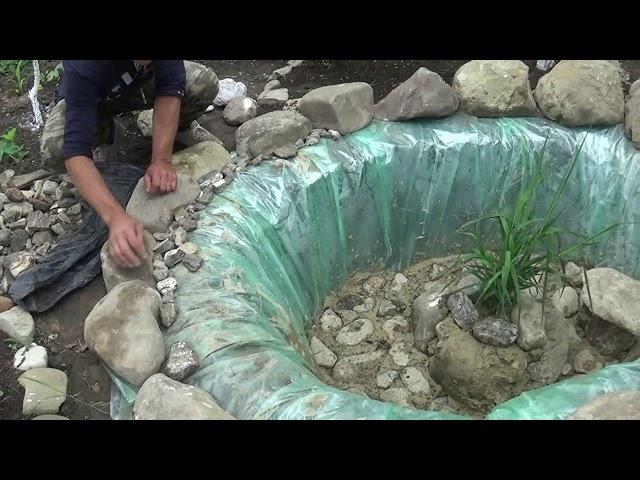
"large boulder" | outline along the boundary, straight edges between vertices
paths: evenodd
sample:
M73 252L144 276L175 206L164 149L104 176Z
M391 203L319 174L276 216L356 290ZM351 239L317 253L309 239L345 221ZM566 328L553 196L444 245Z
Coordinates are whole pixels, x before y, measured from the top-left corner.
M236 132L236 148L239 155L247 154L253 157L260 155L272 155L274 151L287 145L293 145L297 140L306 138L312 129L311 122L305 117L293 111L275 111L254 118L241 125Z
M299 104L300 111L304 116L310 119L314 127L335 130L342 134L350 133L366 127L372 120L374 107L373 100L373 89L369 84L362 82L355 82L322 87L312 90L303 96Z
M480 343L470 334L457 327L450 318L439 323L439 330L443 330L442 326L447 325L447 332L439 341L429 367L432 378L454 399L475 410L480 411L488 409L522 392L527 379L526 373L527 361L526 354L514 345L507 347L497 347Z
M128 203L126 211L130 215L144 226L150 233L166 232L174 218L174 212L194 201L200 195L200 188L197 182L186 175L178 173L177 178L177 187L175 191L170 193L150 194L146 192L145 187L144 178L140 179Z
M159 373L152 376L145 381L138 393L133 409L133 416L135 420L234 420L234 418L220 407L209 393L199 388L190 385L186 385L171 379L165 375Z
M435 118L448 116L457 111L459 100L457 93L436 73L421 67L407 80L394 89L382 100L375 107L375 118L384 120L395 121L408 120L416 118Z
M606 321L619 327L636 336L640 336L640 281L636 280L610 268L597 268L586 271L589 288L583 288L581 292L582 303L595 315Z
M173 155L171 163L175 168L177 172L190 176L192 179L197 180L210 173L219 171L226 165L231 162L231 157L228 151L220 144L210 140L196 144Z
M588 340L600 354L607 356L618 356L628 351L634 344L636 340L635 336L619 327L613 324L603 320L596 316L592 316L587 322L584 328L585 335Z
M629 97L626 102L625 107L625 132L627 136L632 142L636 148L640 149L640 80L636 80L632 85L629 91Z
M517 117L538 116L537 108L530 87L528 66L519 60L473 60L459 67L453 79L453 87L460 97L460 109L468 114L480 117Z
M121 267L114 261L109 252L109 245L107 241L101 249L101 260L103 277L107 291L111 291L118 284L134 280L141 280L154 288L156 283L153 274L153 252L156 242L152 235L145 231L144 236L145 247L147 254L146 258L141 259L141 265L134 268L125 268Z
M603 395L594 399L577 409L575 413L568 419L573 420L640 420L640 392L636 391L625 391Z
M84 329L85 340L89 348L94 352L113 370L133 385L140 386L148 378L160 369L165 359L165 346L159 326L161 300L158 292L140 279L119 284L97 303L85 320Z
M622 87L620 74L617 67L609 61L601 60L562 60L548 73L539 79L535 92L535 96L541 111L548 118L568 126L606 126L624 122L624 95Z

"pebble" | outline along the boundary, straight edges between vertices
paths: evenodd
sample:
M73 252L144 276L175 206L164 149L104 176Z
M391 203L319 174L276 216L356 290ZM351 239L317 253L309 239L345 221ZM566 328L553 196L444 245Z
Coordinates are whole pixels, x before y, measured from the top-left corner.
M405 276L401 273L397 273L394 277L393 284L392 282L391 290L392 292L396 292L400 291L403 287L405 285L408 283L408 280L406 276Z
M367 297L363 302L363 303L354 307L353 310L359 313L362 313L367 312L373 309L375 305L375 302L373 298Z
M169 233L165 232L157 232L153 234L154 239L159 242L161 242L171 237L171 236Z
M25 394L23 402L23 415L56 414L62 404L66 399L68 383L67 375L62 371L50 368L34 368L24 373L19 377L18 381L25 389Z
M165 375L174 380L180 381L186 378L195 372L199 366L199 359L189 344L183 341L180 341L175 343L171 346L167 361L162 371Z
M409 367L402 373L401 377L402 381L410 392L419 394L422 393L427 395L431 393L431 389L429 384L427 380L421 371L414 367Z
M176 245L172 239L168 238L155 245L154 251L160 254L164 254L167 252L176 248Z
M177 280L173 277L169 277L167 278L162 280L157 283L157 288L160 292L166 289L173 291L177 288Z
M185 242L187 243L182 243L179 247L179 249L183 250L186 254L192 254L192 255L197 253L199 249L197 245L195 243L191 242Z
M319 366L328 368L332 368L337 361L337 357L321 340L316 337L311 338L310 346L316 362Z
M171 268L179 263L183 259L185 255L184 251L175 248L166 252L164 255L164 260L167 267Z
M81 213L81 211L82 207L80 203L78 203L68 208L66 212L67 215L77 215Z
M202 265L204 261L200 256L193 254L185 254L182 260L183 265L192 273L198 270Z
M178 227L173 233L173 238L176 245L179 246L187 242L187 231L182 227Z
M62 235L65 231L63 226L59 223L58 223L51 226L51 230L58 235Z
M28 346L23 347L15 353L13 366L19 370L26 371L35 368L46 368L48 365L48 356L45 348L34 343L32 343Z
M161 321L164 326L168 328L174 323L177 318L178 314L178 310L174 303L163 303L160 308Z
M407 389L403 388L389 388L380 394L380 398L383 402L387 402L392 403L403 406L411 406L410 401L410 393Z
M326 309L323 313L319 320L320 326L323 331L327 331L336 330L342 328L343 324L342 319L331 309Z
M397 313L397 309L396 307L391 301L387 300L382 300L380 306L378 310L378 316L384 316L391 315Z
M380 374L376 378L376 385L380 388L386 389L390 387L393 383L399 376L399 372L395 370L388 370Z
M359 344L373 333L374 329L371 320L362 318L356 320L340 329L339 333L336 337L336 341L341 344L347 346L354 346Z
M577 373L591 373L603 368L604 364L597 353L593 351L589 348L584 348L578 352L575 356L574 361L574 368Z
M409 362L409 356L407 352L407 347L405 343L400 342L392 345L391 349L388 351L391 356L394 364L398 366L407 366Z
M458 292L449 296L447 300L447 305L451 311L451 316L456 324L465 331L468 332L472 330L475 323L478 320L479 316L478 312L472 302L466 294L462 292Z
M154 268L153 273L154 279L158 282L159 282L166 279L169 275L169 270L163 262L162 267Z
M410 327L409 322L404 316L400 315L392 318L384 322L382 329L387 335L391 341L396 341L401 339L405 333L409 333Z

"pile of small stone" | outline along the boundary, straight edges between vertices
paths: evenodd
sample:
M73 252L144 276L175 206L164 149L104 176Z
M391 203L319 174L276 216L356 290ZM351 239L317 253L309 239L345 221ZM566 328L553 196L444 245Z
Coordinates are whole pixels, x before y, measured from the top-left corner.
M570 262L565 267L565 284L557 271L549 278L546 304L541 292L534 288L521 291L521 304L506 318L497 318L473 303L480 291L477 279L469 274L452 283L452 257L421 261L402 273L388 272L355 275L342 290L328 298L324 312L310 330L310 344L321 378L333 386L366 395L375 399L418 408L481 416L496 405L525 391L537 388L577 374L591 373L606 365L640 358L640 324L637 319L640 308L640 283L611 269L593 269L587 271L593 304L590 306L581 268Z
M0 294L6 294L15 278L22 273L43 260L48 251L55 247L59 239L64 237L70 232L77 230L82 222L84 206L67 175L52 176L49 172L42 170L27 174L16 176L14 170L8 169L0 174L0 275Z

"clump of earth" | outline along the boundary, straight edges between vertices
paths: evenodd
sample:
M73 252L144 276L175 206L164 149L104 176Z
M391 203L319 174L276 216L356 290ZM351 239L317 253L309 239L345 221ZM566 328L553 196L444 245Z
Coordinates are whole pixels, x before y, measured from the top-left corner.
M481 304L476 304L479 286L475 276L451 268L458 256L422 260L401 272L389 271L358 273L351 277L342 288L328 297L320 314L308 332L319 375L326 384L380 401L421 409L466 415L481 418L497 405L527 391L551 384L573 376L589 374L607 365L636 360L640 355L640 343L637 336L613 323L609 316L585 305L588 300L582 268L570 262L564 266L567 281L563 282L557 272L550 275L546 296L534 288L521 292L522 302L505 318L499 318ZM591 295L603 294L594 290L615 282L600 282L590 286ZM611 269L594 269L586 273L604 270L622 275Z

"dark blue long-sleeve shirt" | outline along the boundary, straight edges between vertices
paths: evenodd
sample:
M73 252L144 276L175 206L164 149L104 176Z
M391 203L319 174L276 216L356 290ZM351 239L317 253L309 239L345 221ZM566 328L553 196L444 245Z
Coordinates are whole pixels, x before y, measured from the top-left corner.
M92 147L98 119L98 105L100 101L117 96L136 83L138 72L132 60L113 61L99 60L63 60L63 93L66 103L63 153L64 159L79 155L92 157ZM184 96L186 85L186 74L183 60L154 60L151 64L155 79L155 96Z

